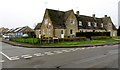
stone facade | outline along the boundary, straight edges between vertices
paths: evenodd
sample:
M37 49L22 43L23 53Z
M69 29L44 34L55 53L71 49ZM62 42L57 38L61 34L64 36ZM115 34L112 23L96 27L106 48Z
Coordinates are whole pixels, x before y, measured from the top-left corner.
M46 9L43 19L44 20L35 27L36 37L40 38L40 36L44 35L44 37L54 37L61 38L70 37L74 37L76 36L76 32L110 32L111 34L111 36L117 36L117 30L113 23L112 22L111 18L106 16L102 18L96 18L95 15L95 13L92 17L88 16L80 15L78 10L76 15L73 11L74 10L65 11L67 12L55 10L50 9Z

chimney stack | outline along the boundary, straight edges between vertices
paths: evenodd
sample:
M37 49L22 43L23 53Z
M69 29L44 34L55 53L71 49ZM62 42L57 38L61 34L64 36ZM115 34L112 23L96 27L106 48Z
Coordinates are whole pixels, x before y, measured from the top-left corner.
M107 17L107 15L103 16L106 17Z
M93 14L93 17L95 17L95 14Z
M79 17L80 14L79 11L76 11L76 13Z

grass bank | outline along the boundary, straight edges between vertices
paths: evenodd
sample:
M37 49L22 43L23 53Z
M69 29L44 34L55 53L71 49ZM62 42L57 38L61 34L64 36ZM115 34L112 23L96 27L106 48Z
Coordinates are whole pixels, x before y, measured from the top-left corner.
M95 40L91 40L87 39L86 41L77 41L65 42L53 43L47 44L43 43L45 44L38 44L41 45L75 45L84 44L88 44L99 43L112 42L118 41L111 38L108 39L103 39Z

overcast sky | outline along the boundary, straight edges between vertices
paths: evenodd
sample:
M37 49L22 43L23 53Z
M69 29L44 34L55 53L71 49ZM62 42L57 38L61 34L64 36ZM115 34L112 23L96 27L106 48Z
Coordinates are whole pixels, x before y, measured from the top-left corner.
M106 15L110 16L113 22L117 27L118 25L118 4L119 0L0 0L0 27L14 28L24 26L31 26L29 27L34 28L34 25L42 21L45 10L47 8L58 10L66 11L72 9L73 9L76 14L76 11L79 10L81 15L85 15L92 16L92 14L96 14L96 17L104 17L104 15Z

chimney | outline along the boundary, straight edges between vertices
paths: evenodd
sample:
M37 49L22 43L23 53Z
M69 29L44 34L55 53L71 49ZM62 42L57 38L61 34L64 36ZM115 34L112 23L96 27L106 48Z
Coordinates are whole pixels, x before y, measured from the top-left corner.
M80 14L79 11L76 11L76 13L79 17Z
M91 16L95 17L95 14L94 14Z
M107 17L107 15L103 16L106 17Z

